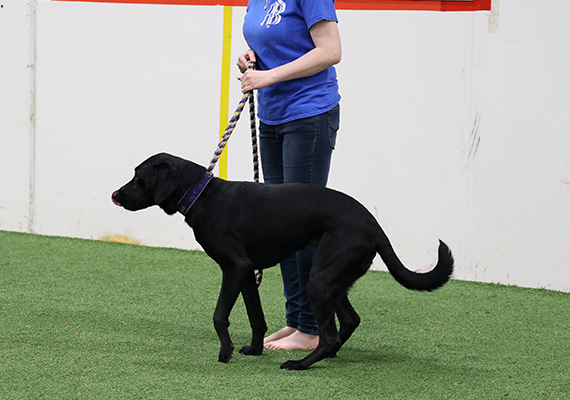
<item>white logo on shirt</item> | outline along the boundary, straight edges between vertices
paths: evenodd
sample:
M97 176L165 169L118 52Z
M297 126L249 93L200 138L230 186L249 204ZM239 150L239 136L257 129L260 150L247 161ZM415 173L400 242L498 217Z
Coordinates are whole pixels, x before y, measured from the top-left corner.
M284 12L286 8L286 3L282 0L278 0L271 5L264 19L260 25L262 26L265 24L268 29L272 25L280 24L279 23L281 20L281 16L280 14Z

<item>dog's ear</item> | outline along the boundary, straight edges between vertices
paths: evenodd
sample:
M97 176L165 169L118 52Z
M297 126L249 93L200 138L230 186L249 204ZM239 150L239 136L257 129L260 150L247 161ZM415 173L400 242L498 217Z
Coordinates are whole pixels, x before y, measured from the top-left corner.
M178 187L178 172L166 163L160 163L155 165L154 166L154 172L153 188L155 203L158 205L164 202Z

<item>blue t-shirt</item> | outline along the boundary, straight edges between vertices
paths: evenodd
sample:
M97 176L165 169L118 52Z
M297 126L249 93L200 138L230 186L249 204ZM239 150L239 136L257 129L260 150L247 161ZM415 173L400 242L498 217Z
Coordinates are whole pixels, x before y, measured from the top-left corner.
M268 70L286 64L304 55L315 47L309 32L310 27L316 23L323 20L338 21L333 0L249 0L243 28L244 37L250 48L256 52L257 69ZM340 101L336 72L334 67L330 67L312 76L278 83L265 88L258 90L258 118L266 124L275 125L320 114L330 110Z

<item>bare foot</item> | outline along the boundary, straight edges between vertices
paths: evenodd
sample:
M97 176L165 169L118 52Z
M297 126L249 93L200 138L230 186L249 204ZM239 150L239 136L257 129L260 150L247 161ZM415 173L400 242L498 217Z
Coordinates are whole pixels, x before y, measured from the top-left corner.
M272 349L279 350L311 350L315 349L318 345L319 341L319 335L314 335L306 334L295 330L295 332L279 340L268 343L265 347Z
M292 327L287 326L269 336L264 339L264 347L270 348L268 346L268 345L273 342L277 341L286 337L292 334L297 331L296 329Z

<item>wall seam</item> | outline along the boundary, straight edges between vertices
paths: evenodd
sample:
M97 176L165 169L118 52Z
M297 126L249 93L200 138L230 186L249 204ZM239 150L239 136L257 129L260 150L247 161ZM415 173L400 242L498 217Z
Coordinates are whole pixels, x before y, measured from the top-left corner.
M29 54L28 63L29 81L28 104L28 124L29 128L28 132L29 140L29 168L28 185L29 189L28 206L28 224L27 229L28 233L34 233L35 229L36 205L36 94L37 84L36 80L37 54L37 22L38 0L30 0L29 5L29 25L28 48Z

